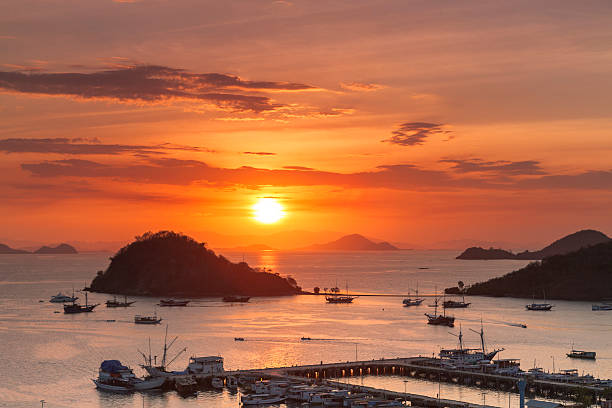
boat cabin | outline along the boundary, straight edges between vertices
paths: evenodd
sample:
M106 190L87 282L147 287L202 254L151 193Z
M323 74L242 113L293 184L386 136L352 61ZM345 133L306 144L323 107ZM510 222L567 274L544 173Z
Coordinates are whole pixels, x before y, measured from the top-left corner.
M212 375L220 373L224 373L223 358L218 356L208 356L206 357L190 357L188 366L187 370L193 374L197 374Z

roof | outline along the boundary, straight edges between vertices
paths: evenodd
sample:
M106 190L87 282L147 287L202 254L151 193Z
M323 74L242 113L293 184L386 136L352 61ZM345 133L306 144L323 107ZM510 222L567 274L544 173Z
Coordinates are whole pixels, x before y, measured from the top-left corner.
M562 407L563 405L559 403L535 400L531 400L526 402L526 406L532 408L555 408Z
M223 360L223 358L218 356L208 356L204 357L191 357L191 359L195 362L222 362Z

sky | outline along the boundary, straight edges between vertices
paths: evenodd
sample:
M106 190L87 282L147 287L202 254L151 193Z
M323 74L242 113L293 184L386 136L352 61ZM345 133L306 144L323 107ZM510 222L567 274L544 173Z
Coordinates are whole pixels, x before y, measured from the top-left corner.
M467 239L519 243L546 243L579 229L592 228L612 234L612 23L612 4L608 1L342 1L252 0L245 1L163 0L118 1L4 0L0 22L0 239L49 242L125 240L149 230L172 229L205 241L224 235L223 245L256 244L272 234L286 234L288 246L300 232L319 233L321 240L349 233L428 247L444 241ZM253 217L252 206L261 198L271 198L284 207L284 217L267 225Z

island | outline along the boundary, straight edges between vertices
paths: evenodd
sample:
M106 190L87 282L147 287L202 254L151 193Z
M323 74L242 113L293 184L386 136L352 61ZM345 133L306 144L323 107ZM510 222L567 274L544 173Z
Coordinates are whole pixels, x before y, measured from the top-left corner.
M273 296L292 295L302 293L301 289L293 278L252 268L246 262L232 263L221 255L217 255L203 243L185 235L170 231L160 231L155 233L149 232L137 237L133 242L122 248L112 258L106 271L99 271L88 289L89 291L126 295L200 297L235 295L248 296Z
M0 254L29 254L30 252L24 250L16 249L12 248L5 244L0 244Z
M18 249L14 249L4 244L0 244L0 254L78 254L77 250L72 246L68 244L62 243L55 247L49 246L43 246L36 251L32 252L25 250Z
M526 251L516 254L506 250L493 248L486 249L479 247L473 247L466 249L463 253L456 257L456 259L471 260L487 260L502 259L525 260L539 260L551 256L565 254L590 246L610 241L609 237L599 231L587 229L588 230L582 230L566 236L556 241L542 249L537 251Z
M463 293L467 295L480 295L498 297L538 298L589 301L596 301L612 298L612 240L606 242L583 248L567 254L550 256L540 261L533 262L523 268L502 276L469 286L462 290L457 287L445 289L445 292L450 294Z
M34 254L78 254L77 250L72 246L63 242L55 247L47 246L43 246L34 252Z
M301 250L314 251L381 251L398 250L400 249L387 242L376 243L359 234L350 234L342 237L334 241L323 244L315 244L301 249Z

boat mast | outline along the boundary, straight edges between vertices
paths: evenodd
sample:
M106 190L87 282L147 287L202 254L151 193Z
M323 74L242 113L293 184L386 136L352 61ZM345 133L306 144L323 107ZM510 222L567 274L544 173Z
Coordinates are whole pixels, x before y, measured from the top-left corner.
M164 344L163 354L161 367L164 368L165 368L165 364L167 352L167 339L168 325L167 325L165 333Z

